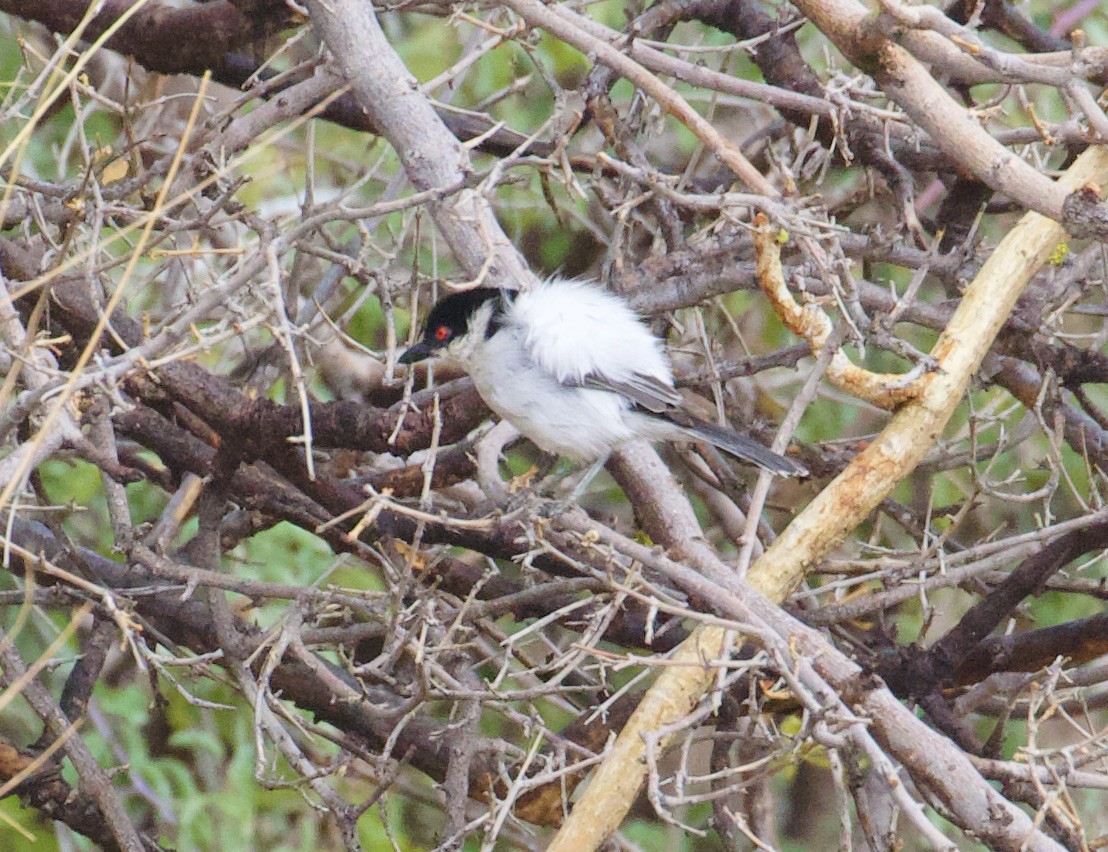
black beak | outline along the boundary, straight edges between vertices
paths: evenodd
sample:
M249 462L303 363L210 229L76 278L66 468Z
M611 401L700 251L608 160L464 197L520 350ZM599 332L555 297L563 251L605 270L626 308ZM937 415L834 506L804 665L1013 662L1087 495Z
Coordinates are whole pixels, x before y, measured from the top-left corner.
M404 364L409 364L421 361L435 354L437 347L434 347L424 340L421 340L399 356L398 362Z

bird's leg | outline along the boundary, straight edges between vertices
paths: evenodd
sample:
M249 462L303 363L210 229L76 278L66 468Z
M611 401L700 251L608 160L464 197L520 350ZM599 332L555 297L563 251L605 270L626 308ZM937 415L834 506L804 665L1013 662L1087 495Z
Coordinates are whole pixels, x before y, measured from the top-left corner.
M576 505L587 490L592 481L604 466L608 457L607 452L586 469L570 493L566 496L545 502L540 512L543 516L552 518L562 514Z
M588 468L574 487L571 493L567 499L567 503L575 503L584 495L591 483L604 467L609 457L609 453L606 452L600 457Z

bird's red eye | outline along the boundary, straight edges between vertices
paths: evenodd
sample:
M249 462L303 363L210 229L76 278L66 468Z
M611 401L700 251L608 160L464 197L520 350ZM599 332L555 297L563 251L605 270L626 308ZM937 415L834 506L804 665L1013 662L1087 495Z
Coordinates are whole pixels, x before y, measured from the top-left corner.
M447 326L443 325L437 327L433 333L436 340L442 342L447 340L452 335L450 330Z

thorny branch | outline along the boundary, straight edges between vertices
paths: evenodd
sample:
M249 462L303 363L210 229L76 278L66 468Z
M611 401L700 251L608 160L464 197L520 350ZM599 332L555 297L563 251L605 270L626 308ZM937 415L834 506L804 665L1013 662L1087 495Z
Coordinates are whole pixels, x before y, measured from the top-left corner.
M773 846L788 829L812 847L825 817L843 841L955 848L962 837L998 848L1091 848L1108 836L1108 704L1104 476L1108 468L1105 112L1108 48L1076 29L1095 9L1079 2L1043 29L1044 9L1000 2L864 7L852 0L661 0L626 20L564 4L463 5L251 0L175 4L157 0L0 0L13 66L0 121L0 438L5 588L0 705L21 721L2 731L0 775L30 808L105 847L144 849L181 832L176 805L132 767L134 740L109 707L121 683L144 695L143 766L178 759L198 784L211 783L204 760L172 738L176 724L218 732L240 717L255 776L260 788L295 787L326 822L327 844L359 849L369 820L415 844L598 847L644 790L644 813L722 846ZM798 455L814 475L806 483L761 481L698 449L625 448L609 465L619 490L593 490L579 507L555 516L523 497L543 459L524 441L481 431L490 416L468 379L440 365L401 373L394 360L424 305L445 286L526 286L554 270L597 278L628 298L666 338L688 403ZM765 798L771 782L810 823L776 824ZM446 48L427 61L403 40L412 33ZM390 816L390 796L424 809L416 820ZM823 792L804 800L806 776Z

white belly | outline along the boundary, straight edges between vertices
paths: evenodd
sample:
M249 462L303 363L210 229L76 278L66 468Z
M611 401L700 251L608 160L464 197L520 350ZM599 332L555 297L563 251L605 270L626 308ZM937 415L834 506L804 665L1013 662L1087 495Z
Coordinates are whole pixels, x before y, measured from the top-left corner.
M559 454L575 460L592 460L607 454L613 446L636 437L641 416L631 411L629 401L608 391L563 386L552 377L516 355L511 347L487 346L465 366L483 399L496 414L509 422L544 451Z
M634 434L627 420L628 411L623 399L604 391L561 387L552 381L540 391L533 383L523 387L518 384L509 390L501 383L482 382L476 374L474 378L479 392L494 412L511 423L524 435L545 451L580 460L592 460L606 454L614 445L633 438Z

